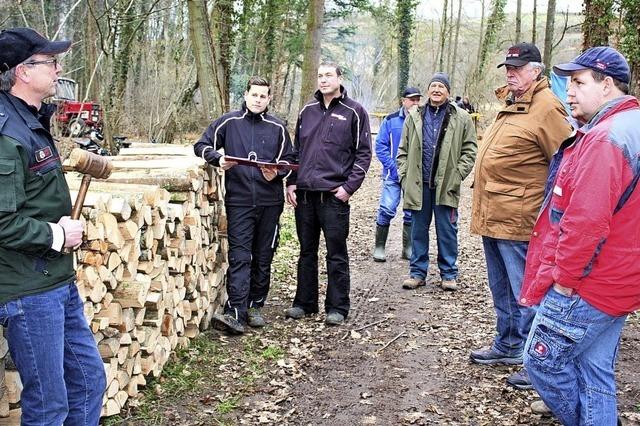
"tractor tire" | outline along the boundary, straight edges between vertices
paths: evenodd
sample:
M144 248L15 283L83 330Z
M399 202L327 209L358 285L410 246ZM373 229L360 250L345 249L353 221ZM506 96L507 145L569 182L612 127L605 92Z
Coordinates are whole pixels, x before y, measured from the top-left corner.
M85 122L83 119L78 117L73 119L69 122L68 128L69 134L72 137L79 137L83 135L86 127Z

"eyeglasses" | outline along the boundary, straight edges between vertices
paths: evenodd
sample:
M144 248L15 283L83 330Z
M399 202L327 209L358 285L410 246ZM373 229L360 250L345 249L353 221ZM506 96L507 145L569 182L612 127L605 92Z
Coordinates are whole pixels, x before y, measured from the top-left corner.
M30 65L49 64L53 64L54 68L56 68L58 64L58 60L57 58L53 58L51 59L39 61L24 62L23 64L26 65Z

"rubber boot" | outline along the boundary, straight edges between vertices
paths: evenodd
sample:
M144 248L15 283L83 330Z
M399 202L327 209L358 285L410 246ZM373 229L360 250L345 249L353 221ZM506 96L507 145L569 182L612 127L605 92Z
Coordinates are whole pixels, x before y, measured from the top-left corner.
M385 249L389 229L389 225L386 226L376 225L375 248L373 253L373 257L374 261L379 262L386 262Z
M401 257L403 259L410 260L412 252L411 235L411 223L403 223L402 246L402 253Z

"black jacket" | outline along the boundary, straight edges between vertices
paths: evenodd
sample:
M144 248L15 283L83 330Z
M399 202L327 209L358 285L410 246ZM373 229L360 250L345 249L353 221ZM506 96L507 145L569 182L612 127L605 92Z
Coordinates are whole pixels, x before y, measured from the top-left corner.
M225 114L213 122L194 146L194 153L217 167L222 154L216 151L223 148L226 155L238 157L249 158L252 152L258 157L251 155L252 159L274 163L285 161L293 163L293 153L289 134L283 123L278 119L266 113L253 114L243 102L242 109ZM288 173L281 173L272 181L266 181L259 169L244 165L236 165L225 172L225 201L226 205L245 206L270 206L284 203L282 178Z
M287 185L296 184L298 189L313 191L329 191L341 186L351 195L361 186L369 167L371 159L371 145L368 113L360 104L347 97L346 90L341 86L341 95L331 101L327 109L324 105L323 96L319 90L315 94L315 100L306 104L300 112L297 123L294 144L294 150L299 169L288 178Z

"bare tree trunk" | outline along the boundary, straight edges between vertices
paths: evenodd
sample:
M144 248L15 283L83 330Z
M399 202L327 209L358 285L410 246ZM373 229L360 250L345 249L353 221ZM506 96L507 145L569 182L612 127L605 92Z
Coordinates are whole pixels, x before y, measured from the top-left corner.
M83 82L82 86L86 94L85 96L92 100L97 100L100 92L99 81L102 79L95 79L92 83L90 87L89 86L93 72L97 64L97 59L98 57L96 44L98 31L96 21L89 11L87 9L86 16L86 26L83 46L85 61L85 65L83 71Z
M201 95L204 112L204 119L209 122L223 113L225 102L223 98L223 76L218 76L215 61L216 56L214 50L212 36L207 11L206 0L187 0L188 13L189 17L189 31L197 69L197 79Z
M301 109L305 104L308 97L314 92L317 85L317 69L320 61L321 45L321 39L323 23L324 7L324 0L310 0L307 19L307 29L305 38L302 71L302 82L299 105Z
M229 98L232 50L235 34L233 28L233 22L234 4L233 0L216 0L211 13L210 25L211 23L211 34L212 46L214 54L214 65L216 69L216 73L220 86L221 97L224 111L229 110ZM216 45L220 46L216 49Z
M532 24L532 43L536 45L537 17L537 0L533 0Z
M482 45L484 37L485 10L485 0L480 0L481 4L481 15L480 28L480 32L478 40L478 46L476 64L476 72L478 70L481 58L482 49Z
M459 0L458 5L457 19L456 22L454 43L453 56L452 66L450 76L450 82L452 89L455 84L457 56L458 51L459 35L460 32L461 18L462 0Z
M638 0L622 0L621 5L625 12L624 23L626 31L621 36L621 51L627 59L630 67L631 75L631 79L629 87L631 94L637 97L640 96L640 8L638 5Z
M545 65L547 72L549 72L551 62L553 45L554 27L555 22L556 0L549 0L547 9L545 31L545 37L544 48L543 61Z
M447 57L446 72L450 77L452 73L451 68L451 63L452 47L454 24L453 26L454 20L454 0L450 0L450 9L449 24L447 30Z
M438 68L436 71L440 72L445 71L444 66L444 57L445 53L444 50L446 38L447 18L448 0L444 0L443 11L441 25L439 45L439 53Z
M515 21L516 28L515 29L515 42L516 44L520 42L521 38L521 28L522 16L521 18L522 12L522 0L517 0L516 18Z

